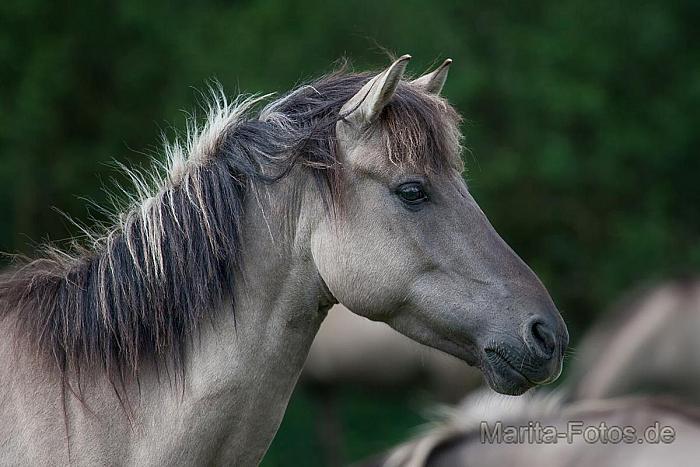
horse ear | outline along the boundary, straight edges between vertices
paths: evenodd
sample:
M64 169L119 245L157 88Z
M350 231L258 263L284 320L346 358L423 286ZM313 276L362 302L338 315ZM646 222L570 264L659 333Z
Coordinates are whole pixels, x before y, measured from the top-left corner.
M351 123L358 128L363 128L372 123L379 115L388 102L390 101L403 75L407 64L411 57L410 55L403 55L398 59L387 69L373 78L368 82L349 100L342 106L340 114L343 119Z
M424 90L429 93L436 94L440 93L445 83L452 60L448 58L435 70L416 79L411 82L412 84L422 88Z

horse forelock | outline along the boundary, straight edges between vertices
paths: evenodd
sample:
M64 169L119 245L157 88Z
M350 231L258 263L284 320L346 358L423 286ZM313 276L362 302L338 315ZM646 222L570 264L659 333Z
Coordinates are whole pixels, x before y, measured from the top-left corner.
M328 207L335 203L342 189L335 128L342 105L373 75L339 70L267 104L258 114L254 110L265 97L240 97L230 103L219 89L213 92L204 126L189 122L186 138L165 144L162 161L156 161L154 172L147 173L121 166L132 182L133 190L120 190L116 199L126 195L127 203L111 209L112 225L98 231L83 229L87 241L67 251L47 246L44 258L23 261L0 276L0 314L13 315L18 334L54 358L61 371L78 370L85 366L103 368L114 381L137 375L142 359L163 360L184 372L186 341L195 334L200 322L223 308L224 302L233 298L235 270L239 262L244 195L253 183L271 183L287 175L297 165L310 171ZM390 162L432 172L461 167L459 116L443 99L424 93L407 83L402 83L379 119Z

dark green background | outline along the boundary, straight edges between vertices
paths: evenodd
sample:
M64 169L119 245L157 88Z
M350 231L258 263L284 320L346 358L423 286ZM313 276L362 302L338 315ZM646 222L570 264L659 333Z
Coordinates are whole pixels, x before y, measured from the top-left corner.
M51 206L83 220L89 215L82 197L99 201L105 198L100 186L119 176L108 164L114 159L142 166L159 146L159 134L183 128L186 110L192 110L210 78L219 79L229 93L283 91L332 68L333 61L346 54L359 69L383 67L388 63L381 47L415 56L409 68L418 73L445 56L455 59L444 94L466 117L468 177L472 191L501 234L540 275L565 315L575 339L605 307L631 285L698 270L700 266L700 158L697 153L700 100L700 3L696 1L612 2L608 1L482 2L417 1L301 2L262 1L150 2L135 0L115 2L6 0L0 3L0 250L32 252L34 240L65 238L76 233ZM418 408L407 395L370 396L349 391L342 396L348 456L358 458L404 436L419 419ZM296 396L266 465L318 462L311 421L314 409L306 394Z

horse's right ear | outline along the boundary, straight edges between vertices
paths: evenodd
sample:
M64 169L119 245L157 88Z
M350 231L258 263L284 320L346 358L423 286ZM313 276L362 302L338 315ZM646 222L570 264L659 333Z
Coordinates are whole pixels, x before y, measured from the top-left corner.
M388 68L383 72L373 78L368 82L349 100L345 103L341 109L340 115L343 120L360 130L371 124L379 115L388 102L390 101L403 75L407 64L411 57L410 55L404 55L398 59Z
M448 58L435 70L432 72L424 75L419 78L412 81L412 84L421 88L425 91L432 94L440 94L441 91L445 83L452 60Z

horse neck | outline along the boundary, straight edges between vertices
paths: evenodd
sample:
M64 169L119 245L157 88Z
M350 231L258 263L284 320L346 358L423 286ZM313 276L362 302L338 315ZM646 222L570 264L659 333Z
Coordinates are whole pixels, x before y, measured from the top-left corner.
M193 343L186 371L186 402L189 412L177 406L176 413L196 418L207 431L213 426L221 433L213 439L225 439L220 447L223 459L246 455L245 464L257 462L277 430L291 393L300 373L313 339L330 304L310 255L310 227L308 220L320 217L307 211L317 209L313 201L290 206L279 201L289 198L289 191L295 184L291 178L271 186L252 188L246 203L242 255L234 301L235 307L218 314L213 326L205 326L200 340ZM298 220L291 225L285 221L291 216Z
M317 193L290 196L291 187L312 187L314 183L299 183L299 174L292 175L269 187L251 188L246 196L241 238L241 262L235 276L234 296L221 313L213 313L199 324L198 330L187 344L183 384L169 384L163 367L141 366L140 381L127 384L126 415L123 403L106 377L89 378L85 373L82 386L74 381L73 388L82 388L80 399L71 396L72 392L61 392L62 378L50 379L46 370L52 362L36 362L34 350L14 348L21 343L11 337L12 325L0 325L0 380L10 381L0 399L18 402L0 405L0 438L18 440L5 447L20 459L25 459L26 445L21 440L48 437L45 463L68 463L68 446L78 461L87 453L90 463L110 464L124 462L137 465L208 464L256 465L264 454L278 427L312 341L330 304L310 254L312 223L323 215ZM38 416L34 408L38 406L43 408Z

